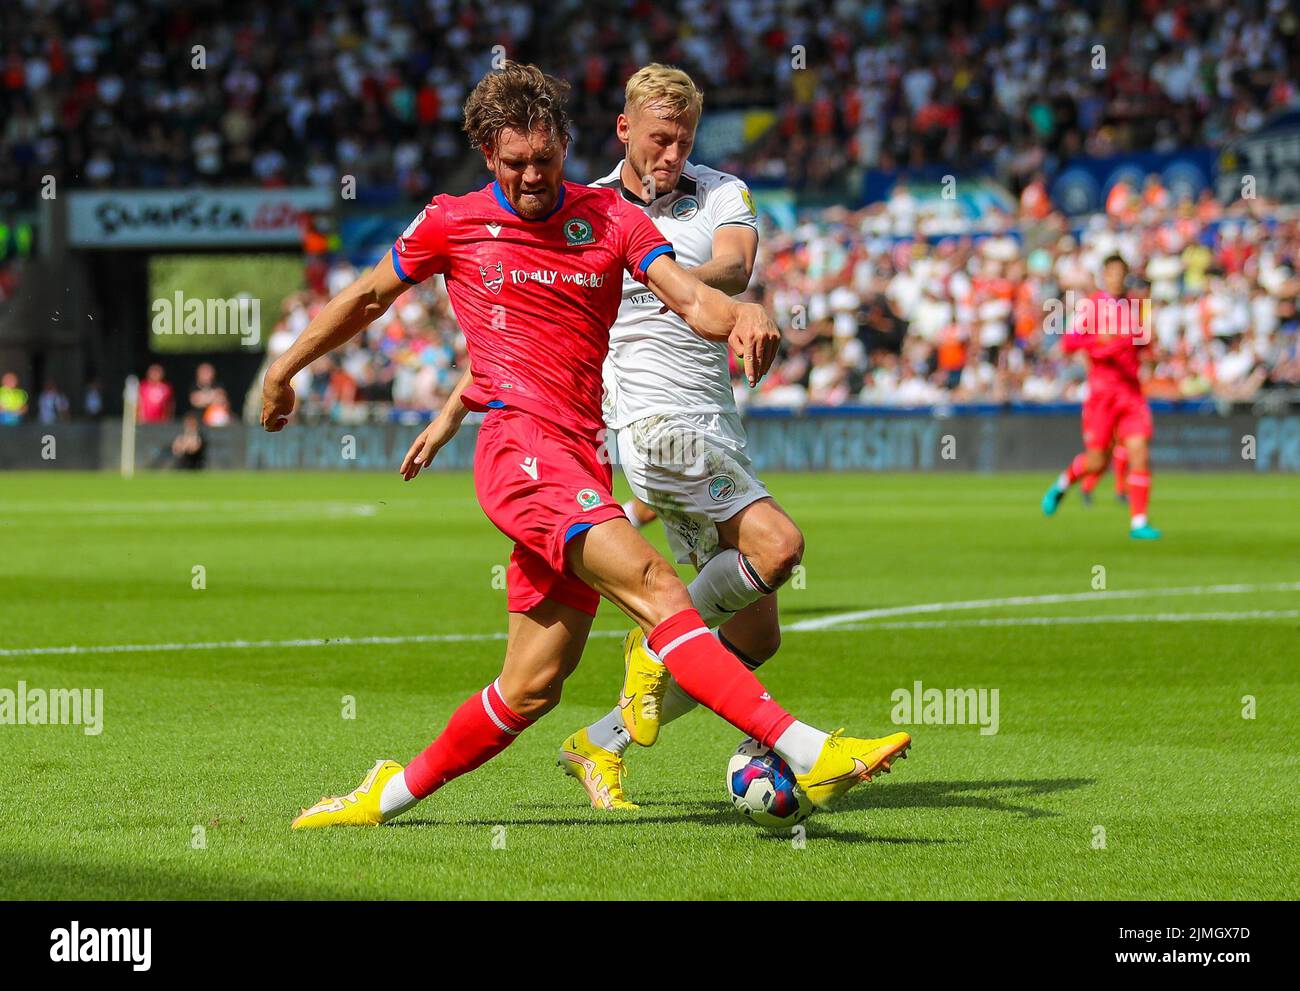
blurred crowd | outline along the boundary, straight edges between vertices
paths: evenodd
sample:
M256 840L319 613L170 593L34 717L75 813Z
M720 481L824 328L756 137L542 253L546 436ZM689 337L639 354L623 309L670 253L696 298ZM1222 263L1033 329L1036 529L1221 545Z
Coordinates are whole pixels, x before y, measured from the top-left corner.
M466 355L464 340L454 316L440 275L409 290L359 336L302 371L292 382L298 397L300 414L309 419L328 418L343 422L361 422L396 411L417 414L440 409L459 379ZM267 341L267 366L285 352L329 299L348 285L360 274L351 264L342 261L331 266L323 280L313 282L312 287L293 293L283 302L281 315ZM260 411L260 374L245 400L244 418L255 421Z
M1014 190L1067 156L1219 143L1252 128L1296 96L1300 18L1291 0L1143 0L1131 3L994 0L623 0L602 5L576 0L282 0L6 0L0 9L0 192L33 203L47 174L70 186L146 187L233 183L337 185L342 174L357 176L359 187L394 184L417 200L466 159L459 118L467 89L502 56L536 62L573 82L572 178L593 179L619 154L611 131L625 79L647 60L677 63L695 75L706 94L706 114L728 108L762 108L773 116L765 135L716 167L820 190L862 168L893 168L942 161L957 169L988 163Z
M1260 201L1242 201L1226 211L1210 198L1176 201L1151 177L1143 190L1109 198L1110 210L1073 225L1055 211L1041 216L1026 194L1018 217L993 214L969 233L919 238L909 232L929 226L901 185L886 203L855 212L831 211L787 234L765 239L755 282L786 334L782 357L755 395L738 386L737 400L762 405L928 405L955 402L1075 402L1087 395L1083 363L1064 354L1059 339L1072 325L1072 299L1095 292L1103 258L1118 253L1130 264L1130 296L1150 300L1146 320L1152 366L1145 388L1151 398L1249 400L1268 388L1300 388L1300 267L1300 213Z
M1173 202L1154 179L1128 197L1110 197L1112 211L1072 224L1055 211L1039 216L1027 192L1019 215L995 214L959 233L919 235L938 220L917 207L902 184L886 202L854 212L836 208L807 217L791 232L764 231L749 297L763 302L781 325L784 340L779 358L759 387L751 391L733 365L737 405L784 407L860 405L910 407L966 403L1074 403L1086 397L1085 365L1064 353L1060 340L1072 322L1071 294L1082 298L1096 290L1102 259L1117 252L1130 264L1130 296L1147 299L1150 371L1144 387L1151 398L1250 401L1269 389L1300 390L1300 211L1245 200L1226 211L1212 200ZM465 346L440 276L409 290L361 335L302 371L294 381L303 418L355 423L406 415L416 420L442 407L464 367ZM205 362L179 402L161 364L151 365L140 386L140 422L166 422L186 410L204 426L221 426L239 417L240 396L231 397ZM284 353L320 309L360 273L341 260L285 299L267 342L266 363ZM16 422L28 413L28 399L11 373L0 386L0 422ZM44 423L68 417L69 402L50 381L37 398L36 412ZM243 418L254 422L260 409L259 374L242 402ZM86 409L102 407L97 384L91 383Z
M766 406L845 405L925 406L950 403L1077 402L1086 396L1083 360L1064 355L1059 338L1072 325L1067 293L1085 296L1096 290L1102 259L1117 252L1131 264L1132 296L1149 299L1151 373L1145 387L1152 398L1249 401L1268 388L1300 389L1300 268L1300 219L1273 206L1225 211L1212 201L1133 205L1111 198L1119 213L1095 216L1074 228L1059 214L996 217L971 233L925 238L906 233L926 226L901 187L888 202L856 212L829 210L807 219L791 233L765 233L749 298L761 299L783 326L782 355L757 390L749 390L733 366L737 404ZM405 294L384 317L338 353L321 359L295 382L306 415L353 421L400 410L437 410L456 383L465 348L439 277ZM325 288L292 294L268 343L268 361L283 353L327 299L357 275L349 264L333 266ZM252 395L245 414L257 408Z
M1300 391L1300 210L1261 201L1241 201L1226 210L1211 198L1174 200L1153 177L1141 189L1108 198L1109 212L1073 221L1050 209L1044 214L1027 188L1018 213L993 211L978 221L958 222L933 214L900 183L885 202L853 212L836 207L806 216L789 232L765 225L749 297L763 302L784 331L780 357L757 389L750 390L733 364L737 405L783 407L859 405L913 407L966 403L1074 403L1086 397L1085 365L1060 347L1074 315L1070 299L1095 292L1103 258L1119 253L1131 266L1129 296L1149 300L1145 330L1150 336L1147 394L1153 398L1252 401L1269 389ZM304 369L294 381L303 418L353 423L404 416L416 421L442 406L464 368L465 345L440 276L410 290L356 339ZM178 398L161 363L150 366L142 380L138 415L141 422L166 422L186 410L204 427L219 427L240 417L254 423L260 410L260 374L245 396L229 395L206 362ZM336 260L284 299L267 341L266 364L283 354L324 305L360 274L350 263ZM70 403L49 381L32 408L12 372L0 383L0 422L16 422L33 413L46 423L69 417ZM84 408L102 408L98 385L92 382Z
M767 111L771 125L734 153L707 164L795 189L860 194L861 171L947 164L958 174L989 168L1020 204L961 221L899 182L887 201L856 211L833 209L801 215L792 230L765 229L750 296L766 302L786 334L781 359L757 391L736 385L740 403L788 406L1078 400L1085 376L1042 327L1047 304L1093 288L1101 258L1116 251L1131 263L1134 294L1150 296L1156 364L1148 388L1153 397L1249 399L1266 389L1300 387L1296 308L1298 235L1295 214L1244 201L1225 211L1209 194L1194 202L1175 197L1157 178L1111 190L1103 214L1066 221L1052 206L1046 180L1070 157L1224 144L1298 98L1300 15L1293 0L723 0L547 0L282 0L8 0L0 5L0 204L34 202L46 174L74 187L337 184L341 174L420 203L459 171L482 181L459 127L467 89L502 56L536 62L573 83L570 179L594 178L622 155L612 130L624 80L645 61L667 61L690 70L705 92L705 125L726 108ZM296 383L304 416L353 420L437 409L455 384L465 347L439 279L411 291L357 340L302 372ZM257 393L227 395L208 365L178 398L161 364L144 375L140 417L167 420L187 411L199 428L255 416ZM0 382L0 423L96 414L104 403L95 382L75 404L51 381L34 388L8 373ZM268 341L268 362L280 354L356 271L336 260L286 299Z

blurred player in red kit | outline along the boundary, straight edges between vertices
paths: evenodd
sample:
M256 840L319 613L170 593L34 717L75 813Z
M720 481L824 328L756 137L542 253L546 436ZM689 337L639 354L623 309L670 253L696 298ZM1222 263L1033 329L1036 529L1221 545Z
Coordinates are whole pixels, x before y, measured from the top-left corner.
M636 531L613 496L610 460L602 449L602 370L627 271L700 335L742 353L751 385L767 371L776 355L780 335L762 306L735 302L676 264L672 247L645 214L614 191L565 182L562 173L568 148L567 85L532 66L509 63L477 84L465 105L465 129L495 178L491 184L463 196L437 195L407 227L388 256L328 304L265 376L262 423L270 431L281 430L295 406L291 380L297 372L364 329L410 286L441 273L467 344L470 364L444 410L413 444L400 471L412 480L457 430L468 409L484 413L473 464L476 495L488 518L515 543L507 576L509 626L502 674L462 703L437 739L405 766L381 759L352 793L323 800L294 819L293 828L382 824L496 755L559 701L563 682L579 663L601 595L613 602L645 631L649 644L687 693L786 760L811 802L824 804L903 757L911 741L906 732L870 740L825 733L797 720L777 704L751 671L710 634L673 567Z
M1120 501L1127 501L1126 480L1127 482L1128 455L1127 448L1123 445L1116 445L1111 449L1109 468L1114 472L1114 484L1115 498ZM1080 483L1080 491L1086 505L1091 505L1091 497L1104 474L1104 470L1100 473L1091 473L1084 476Z
M1128 265L1118 254L1107 257L1102 266L1102 287L1088 299L1064 345L1067 353L1082 351L1088 358L1088 394L1082 416L1083 450L1042 497L1042 510L1052 516L1071 485L1090 475L1099 475L1106 469L1112 447L1124 447L1129 458L1125 483L1130 511L1130 537L1141 540L1157 540L1162 534L1148 522L1147 510L1151 486L1149 443L1153 433L1152 414L1143 394L1140 375L1143 353L1151 334L1146 300L1125 295Z

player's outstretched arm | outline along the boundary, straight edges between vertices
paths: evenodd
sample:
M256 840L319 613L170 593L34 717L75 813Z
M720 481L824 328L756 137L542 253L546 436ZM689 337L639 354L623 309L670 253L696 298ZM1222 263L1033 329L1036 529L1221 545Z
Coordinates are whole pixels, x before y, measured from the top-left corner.
M738 302L703 283L665 253L654 259L646 271L647 285L669 309L681 317L696 334L708 340L728 342L736 354L744 356L746 377L751 386L756 385L775 360L780 342L780 333L764 309L756 304Z
M404 479L408 481L416 477L421 469L431 463L437 453L458 431L468 411L461 401L461 396L472 380L471 368L468 363L457 385L437 416L414 441L403 460L399 470Z
M385 256L379 263L330 300L287 351L270 366L264 378L262 424L267 431L276 432L284 427L295 406L295 395L290 382L297 373L323 355L341 346L380 316L409 286L396 273L390 256Z

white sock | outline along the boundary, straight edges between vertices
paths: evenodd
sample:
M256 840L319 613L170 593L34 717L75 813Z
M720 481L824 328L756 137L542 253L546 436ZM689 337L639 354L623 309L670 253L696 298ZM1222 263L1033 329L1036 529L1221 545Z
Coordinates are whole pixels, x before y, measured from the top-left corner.
M644 526L643 522L639 519L635 511L636 499L626 501L622 504L622 508L627 518L632 525L639 529Z
M631 738L625 727L620 708L614 707L608 714L587 727L588 735L592 743L619 756L623 754L631 742Z
M420 800L411 793L406 784L404 771L389 779L380 795L380 811L387 818L403 813L417 804Z
M1147 525L1147 518L1146 514L1136 514L1131 517L1131 529L1135 529Z
M1070 486L1070 483L1066 472L1062 472L1058 477L1055 486L1058 492L1064 492L1068 490Z
M661 708L661 725L671 722L697 707L700 703L685 692L673 678L669 683L665 692Z
M773 748L787 763L797 775L809 774L820 755L823 745L828 738L827 734L796 720L782 734L775 744Z
M748 561L736 550L728 549L720 552L706 563L688 587L692 602L708 627L712 628L720 625L738 611L772 590L761 579Z

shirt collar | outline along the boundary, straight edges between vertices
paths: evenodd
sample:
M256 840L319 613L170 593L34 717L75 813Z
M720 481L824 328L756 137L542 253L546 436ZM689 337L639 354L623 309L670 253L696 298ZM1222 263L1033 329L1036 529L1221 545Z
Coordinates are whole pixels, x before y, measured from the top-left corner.
M624 198L630 202L643 208L650 206L640 196L627 188L621 177L622 169L625 163L625 159L619 161L611 173L596 181L594 185L617 189ZM655 200L671 195L675 192L686 194L693 193L696 180L694 176L687 174L692 167L692 163L688 160L684 166L677 187L673 190L666 191L657 195Z
M498 182L495 178L491 185L492 191L497 202L501 207L522 220L535 223L545 222L555 215L563 207L566 197L568 185L562 182L559 195L555 206L548 214L539 218L527 218L519 214L509 202Z

